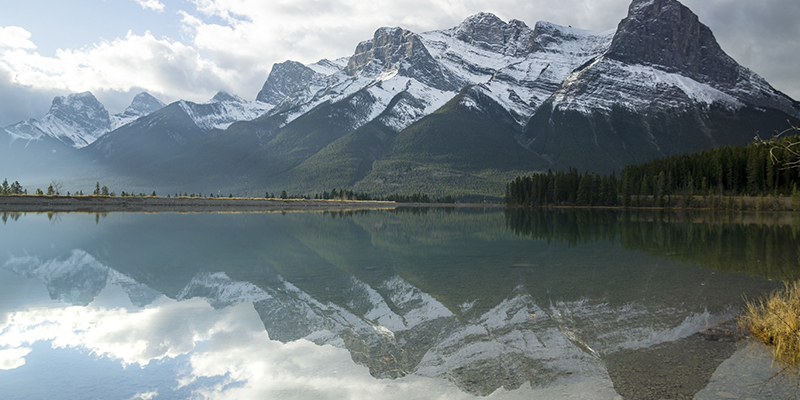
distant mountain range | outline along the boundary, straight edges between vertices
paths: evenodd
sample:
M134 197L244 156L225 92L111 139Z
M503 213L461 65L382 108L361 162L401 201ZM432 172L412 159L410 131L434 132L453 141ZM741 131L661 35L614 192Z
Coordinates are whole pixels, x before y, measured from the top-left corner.
M631 163L723 145L750 143L757 131L767 135L799 121L800 103L771 87L766 81L725 54L710 31L691 10L675 0L635 0L616 29L597 33L538 21L532 29L519 20L505 22L491 14L476 14L452 29L416 33L400 28L378 28L372 39L359 43L352 56L305 65L291 60L275 65L254 102L221 92L204 105L181 100L166 106L143 92L124 113L111 116L89 92L56 98L46 117L5 127L0 167L43 178L86 183L99 179L148 190L255 193L285 189L291 193L312 193L337 187L378 194L424 192L433 195L500 195L506 182L520 174L573 167L610 174Z

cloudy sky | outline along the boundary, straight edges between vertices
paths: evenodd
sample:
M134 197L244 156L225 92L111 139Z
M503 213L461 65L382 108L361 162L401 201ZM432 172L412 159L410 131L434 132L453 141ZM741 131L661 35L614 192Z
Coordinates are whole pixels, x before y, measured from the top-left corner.
M273 63L289 59L306 63L349 56L359 42L370 38L377 27L400 26L417 32L454 27L467 17L481 11L494 13L504 20L519 19L532 27L539 20L591 30L613 29L626 14L630 0L297 0L51 0L0 1L0 127L28 118L39 118L46 113L53 96L90 90L113 113L122 111L139 91L148 91L166 103L181 99L201 102L210 99L216 91L225 90L252 101L266 79ZM800 54L800 3L795 0L683 0L715 34L723 49L743 65L763 76L776 88L800 100L800 81L797 77Z

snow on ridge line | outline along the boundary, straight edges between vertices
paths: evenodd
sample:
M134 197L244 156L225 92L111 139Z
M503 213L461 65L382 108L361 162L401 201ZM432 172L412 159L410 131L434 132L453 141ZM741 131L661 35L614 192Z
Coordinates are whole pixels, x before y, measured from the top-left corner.
M259 102L255 101L242 103L234 101L228 101L198 104L184 100L180 100L179 105L187 114L197 126L206 131L213 129L225 129L235 122L255 119L269 110L272 106L266 103Z

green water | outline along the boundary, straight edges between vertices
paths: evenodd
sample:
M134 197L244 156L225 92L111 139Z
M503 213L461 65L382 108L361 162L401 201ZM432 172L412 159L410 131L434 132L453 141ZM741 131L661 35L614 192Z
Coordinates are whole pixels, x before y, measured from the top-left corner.
M0 392L6 398L449 398L484 396L516 398L787 398L793 394L793 385L772 380L769 359L717 328L733 318L746 298L756 298L800 276L800 217L789 214L684 214L572 210L420 209L332 213L82 214L3 214L0 229Z

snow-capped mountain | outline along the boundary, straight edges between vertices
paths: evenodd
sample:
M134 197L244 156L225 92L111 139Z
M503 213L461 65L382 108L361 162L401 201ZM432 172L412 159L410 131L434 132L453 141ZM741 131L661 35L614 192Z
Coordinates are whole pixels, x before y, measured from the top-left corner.
M428 187L455 194L499 195L506 181L522 173L572 167L607 173L636 162L723 145L749 144L756 132L782 131L800 118L800 104L772 87L765 80L724 53L709 28L678 0L634 0L616 29L594 32L537 21L533 28L518 20L505 22L488 12L471 16L454 28L418 33L398 27L377 29L372 38L358 44L351 56L305 65L292 61L275 64L253 103L222 92L203 105L182 100L121 128L104 118L102 107L71 107L73 115L82 115L79 136L75 124L44 129L34 120L5 129L15 138L35 138L47 131L76 147L84 147L106 132L103 127L116 126L114 133L103 136L102 157L98 157L99 142L84 150L90 160L104 159L113 170L152 181L154 186L169 186L178 181L206 190L237 189L247 181L262 189L313 192L337 186L378 194L425 191ZM180 123L158 114L180 115ZM130 162L142 157L149 163ZM137 155L137 149L152 149Z
M165 104L148 93L144 92L137 94L130 105L120 114L110 115L103 105L89 92L55 97L48 113L39 120L30 119L4 128L12 142L16 140L31 141L51 137L75 148L82 148L92 143L105 134L124 126L141 117L149 115L163 108ZM262 102L249 102L237 96L223 92L219 92L207 102L200 104L187 101L180 101L181 108L189 115L197 126L204 130L227 128L232 122L254 119L272 107Z
M179 103L181 107L189 116L197 126L205 131L213 129L225 129L233 123L237 121L245 121L254 119L262 114L269 109L272 108L270 104L257 101L253 102L249 102L237 96L224 92L218 92L214 97L207 102L200 104L181 100Z
M65 96L57 96L53 101L50 109L44 117L38 120L32 119L6 127L5 131L9 136L11 142L18 140L25 141L40 141L48 137L59 141L75 148L82 148L93 142L103 135L140 117L151 113L163 107L162 102L145 92L136 95L131 104L120 114L110 115L103 105L89 91Z
M148 93L142 92L135 96L130 106L127 107L121 114L117 114L112 117L111 131L125 125L139 118L150 114L164 107L165 104Z
M32 119L15 124L5 128L5 132L9 135L12 142L17 140L28 141L39 141L46 137L50 137L76 148L84 147L106 133L112 125L112 120L107 110L90 92L86 92L65 96L57 96L53 101L49 111L44 117L39 120Z

